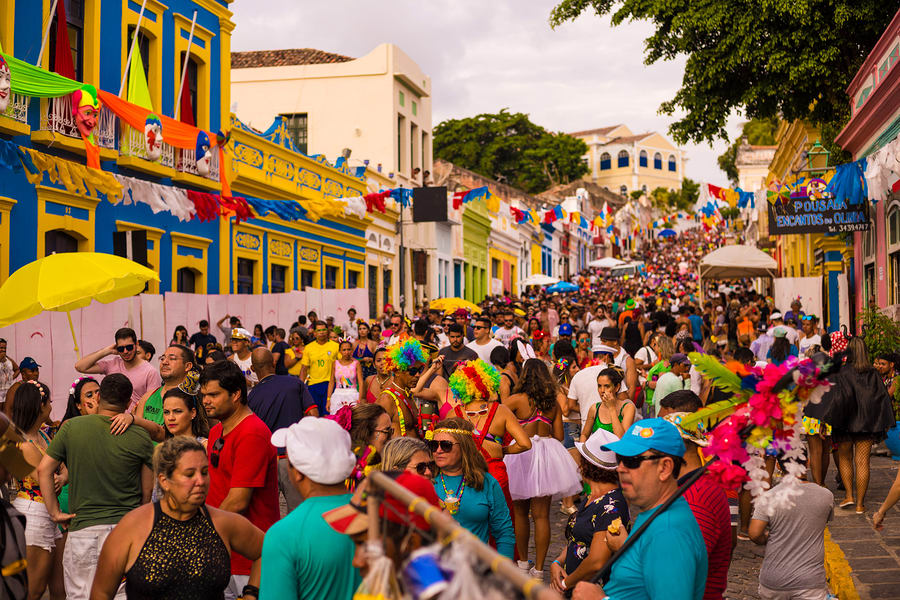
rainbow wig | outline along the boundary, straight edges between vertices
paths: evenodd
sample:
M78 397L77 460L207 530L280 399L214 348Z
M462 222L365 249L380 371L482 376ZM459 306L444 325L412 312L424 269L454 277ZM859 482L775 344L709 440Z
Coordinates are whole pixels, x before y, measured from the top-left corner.
M500 374L494 366L480 359L475 359L458 366L449 379L449 386L455 398L464 404L479 400L486 400L499 391Z
M428 359L428 355L419 341L413 338L407 338L387 347L385 361L385 370L389 372L402 371L406 371L415 364L420 362L425 363Z

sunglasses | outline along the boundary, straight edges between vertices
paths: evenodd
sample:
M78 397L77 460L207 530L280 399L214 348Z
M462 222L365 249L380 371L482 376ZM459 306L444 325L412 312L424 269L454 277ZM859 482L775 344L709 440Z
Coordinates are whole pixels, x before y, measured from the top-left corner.
M424 366L420 366L416 367L413 367L409 368L407 372L410 376L414 376L418 375L423 372L424 368Z
M487 327L478 325L474 325L476 326L473 326L473 330L482 329L487 329Z
M426 471L430 471L432 474L436 472L437 466L434 461L428 462L422 462L415 465L409 465L414 468L417 474L424 476Z
M628 469L638 469L644 461L657 460L663 458L663 456L657 455L622 456L617 454L616 457L616 462Z
M129 344L125 345L120 345L116 346L116 350L120 353L129 352L133 350L134 350L135 346L134 344Z
M436 452L439 448L443 453L448 453L452 451L454 445L458 445L458 442L454 442L447 440L429 440L427 443L432 452Z
M210 462L214 468L218 468L219 464L219 455L225 444L224 438L220 437L215 443L212 448L210 455Z

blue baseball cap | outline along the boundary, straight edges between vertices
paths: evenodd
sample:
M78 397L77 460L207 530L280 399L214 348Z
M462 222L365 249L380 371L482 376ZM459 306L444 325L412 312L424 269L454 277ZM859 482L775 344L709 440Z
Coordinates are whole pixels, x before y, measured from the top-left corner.
M643 419L631 425L620 440L604 445L601 449L611 451L622 456L637 456L649 450L655 450L659 452L674 456L682 457L685 452L685 447L680 433L677 427L667 420L660 418Z
M41 366L31 357L26 357L20 362L19 367L21 369L36 370Z
M568 323L564 323L558 327L558 335L561 336L572 335L573 331L572 326Z

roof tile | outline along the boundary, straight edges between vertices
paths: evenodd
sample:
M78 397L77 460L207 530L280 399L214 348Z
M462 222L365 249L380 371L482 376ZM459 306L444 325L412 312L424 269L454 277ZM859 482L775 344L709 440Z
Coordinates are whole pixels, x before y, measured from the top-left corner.
M299 48L300 49L265 50L238 52L232 52L231 56L232 68L247 68L285 66L336 63L347 62L355 59L351 57L309 48Z

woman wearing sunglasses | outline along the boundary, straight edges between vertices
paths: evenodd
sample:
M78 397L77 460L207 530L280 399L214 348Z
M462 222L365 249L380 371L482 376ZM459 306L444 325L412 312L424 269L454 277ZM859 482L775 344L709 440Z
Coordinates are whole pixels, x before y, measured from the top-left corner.
M406 437L392 439L385 444L383 450L383 459L381 465L382 471L406 471L417 474L432 480L437 472L437 468L430 449L427 443L419 439Z
M456 417L441 420L434 431L434 437L428 443L433 453L439 472L434 481L434 487L443 508L464 527L486 544L493 536L498 553L512 559L515 545L515 536L510 514L500 485L487 471L487 463L476 446L471 423L461 418Z

